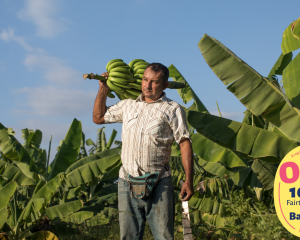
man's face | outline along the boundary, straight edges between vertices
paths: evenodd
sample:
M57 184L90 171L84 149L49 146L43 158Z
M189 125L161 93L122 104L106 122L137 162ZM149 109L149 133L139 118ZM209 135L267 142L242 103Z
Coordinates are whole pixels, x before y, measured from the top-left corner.
M145 70L142 81L142 92L146 98L150 99L153 101L157 100L162 94L164 89L166 89L167 85L167 83L163 84L162 73L160 72L156 72L152 71L151 67L150 67Z

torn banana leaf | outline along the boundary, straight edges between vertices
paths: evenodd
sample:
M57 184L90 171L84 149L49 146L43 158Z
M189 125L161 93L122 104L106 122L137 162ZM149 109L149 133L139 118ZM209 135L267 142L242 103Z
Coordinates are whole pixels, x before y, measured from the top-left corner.
M264 78L252 68L217 40L205 34L199 42L198 46L204 58L208 64L223 83L228 86L227 89L233 93L255 116L263 115L261 116L273 124L286 135L292 139L300 142L300 110L295 107L290 108L290 103L286 101L286 96L277 85L270 82Z
M288 152L297 147L297 144L275 133L259 128L248 125L244 123L240 123L232 120L219 117L194 111L190 111L188 115L188 120L193 127L199 132L211 140L220 144L223 146L228 148L235 152L244 154L249 158L259 158L270 163L280 163L280 162ZM198 147L194 150L196 154L201 149ZM203 160L209 161L208 159L200 156ZM227 163L226 166L230 167Z
M299 31L300 26L300 21L297 20L296 25L295 23L294 28L292 32L292 27L293 23L289 25L283 34L282 39L281 47L283 54L286 54L293 51L298 49L299 47L300 49ZM293 35L293 33L295 30L295 35ZM297 38L298 35L298 40Z

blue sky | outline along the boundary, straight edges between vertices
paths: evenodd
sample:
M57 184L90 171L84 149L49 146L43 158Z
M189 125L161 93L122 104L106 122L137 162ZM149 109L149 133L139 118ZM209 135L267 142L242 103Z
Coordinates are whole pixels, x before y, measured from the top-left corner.
M281 53L280 45L283 31L291 22L299 17L299 1L174 1L169 0L103 1L88 1L26 0L22 1L2 0L0 4L0 72L1 76L0 87L1 91L0 100L1 113L0 122L7 127L13 128L16 132L16 137L21 141L21 128L40 129L43 133L43 142L42 147L47 148L51 134L53 138L51 160L53 157L60 140L63 139L73 119L81 120L86 137L95 140L98 127L92 121L92 113L93 105L98 89L97 81L83 81L82 74L91 72L100 74L105 71L105 65L111 59L120 58L129 63L132 59L141 58L149 62L160 62L167 66L174 64L179 70L211 113L218 115L216 103L217 100L223 117L241 121L246 108L231 94L206 64L197 45L202 36L206 33L220 41L261 74L266 76ZM118 132L117 140L121 138L121 124L105 125L108 137L114 127ZM182 102L176 90L166 90L167 96L180 103ZM118 101L109 99L106 105L111 105Z

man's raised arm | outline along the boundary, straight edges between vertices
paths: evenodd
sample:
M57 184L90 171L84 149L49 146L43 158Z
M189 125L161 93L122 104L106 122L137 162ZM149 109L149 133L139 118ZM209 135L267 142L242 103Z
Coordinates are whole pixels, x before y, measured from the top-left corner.
M99 81L99 86L100 84L99 90L97 96L95 100L93 111L93 122L97 124L103 124L105 123L104 119L104 115L106 111L106 104L107 94L109 90L108 86L107 86L106 82L103 82ZM108 77L108 73L104 73L100 75L103 76L107 79Z

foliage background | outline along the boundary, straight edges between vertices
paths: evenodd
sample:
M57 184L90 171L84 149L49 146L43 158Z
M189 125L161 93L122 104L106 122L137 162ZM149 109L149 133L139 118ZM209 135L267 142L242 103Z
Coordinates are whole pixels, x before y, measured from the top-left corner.
M21 139L21 128L42 129L43 135L42 147L47 149L49 136L53 134L51 160L55 157L55 148L64 137L74 117L81 120L86 138L94 139L98 128L92 121L92 109L98 86L97 82L83 82L82 73L101 73L109 60L115 58L123 58L125 62L141 57L150 62L161 62L167 66L175 64L212 115L219 115L215 103L217 100L223 117L241 121L245 108L223 85L205 62L197 46L199 39L206 33L218 39L262 75L266 76L281 52L280 47L282 32L291 22L299 17L299 1L217 1L213 2L207 1L151 1L145 0L123 1L90 1L86 2L74 1L50 1L28 0L17 2L6 0L0 2L0 69L1 79L0 83L1 95L1 121L5 126L14 128L17 139ZM106 125L106 131L109 135L114 127L119 132L117 137L120 141L121 124ZM167 95L176 101L182 102L175 90L167 90ZM117 100L109 100L108 105L113 104Z

